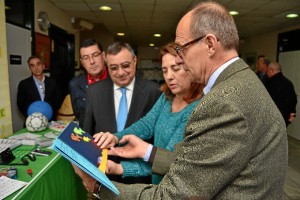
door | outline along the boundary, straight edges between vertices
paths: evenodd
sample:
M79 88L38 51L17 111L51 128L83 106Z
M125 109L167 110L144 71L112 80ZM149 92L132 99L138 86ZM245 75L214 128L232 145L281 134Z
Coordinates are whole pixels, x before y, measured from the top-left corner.
M75 65L74 58L75 60L74 39L74 35L68 33L64 30L52 24L50 24L49 34L51 42L50 68L50 73L51 77L55 78L57 82L60 96L61 103L64 98L69 92L68 85L70 80L74 77Z
M27 29L23 28L7 23L6 24L7 45L8 57L9 76L10 92L11 106L13 126L13 131L15 132L23 128L25 118L18 109L17 104L17 91L18 83L22 80L32 75L30 71L27 63L27 59L31 56L31 31Z

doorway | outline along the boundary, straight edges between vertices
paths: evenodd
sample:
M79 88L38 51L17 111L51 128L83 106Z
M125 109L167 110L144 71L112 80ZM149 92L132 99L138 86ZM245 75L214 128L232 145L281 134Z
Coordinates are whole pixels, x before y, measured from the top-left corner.
M49 30L49 35L51 43L50 60L50 66L49 68L50 76L56 80L58 86L58 90L60 98L60 102L62 102L64 98L69 92L69 81L74 77L75 69L75 49L74 44L75 39L74 35L68 33L64 30L52 24L51 23Z

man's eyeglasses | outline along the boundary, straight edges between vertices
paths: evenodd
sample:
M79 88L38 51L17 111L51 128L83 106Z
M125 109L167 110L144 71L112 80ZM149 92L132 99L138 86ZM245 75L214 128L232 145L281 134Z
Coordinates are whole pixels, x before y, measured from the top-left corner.
M124 62L118 65L117 64L109 65L109 69L114 72L119 70L119 68L121 68L126 71L128 71L128 70L130 67L132 63L133 62Z
M179 45L177 45L174 49L180 58L183 58L184 54L184 52L183 51L187 49L190 46L201 40L206 37L206 35L202 35L204 36L201 36L181 46Z
M90 60L91 58L94 59L98 57L103 53L101 52L96 52L90 55L85 55L80 58L80 59L82 62L86 62Z

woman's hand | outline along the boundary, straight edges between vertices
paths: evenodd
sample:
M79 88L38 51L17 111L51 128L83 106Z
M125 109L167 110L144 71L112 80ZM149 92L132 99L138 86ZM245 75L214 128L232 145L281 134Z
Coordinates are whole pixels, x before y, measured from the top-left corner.
M106 174L121 175L123 174L123 169L121 164L118 164L110 160L107 161Z
M94 134L93 139L94 137L94 141L101 149L106 148L114 147L117 143L118 145L118 138L114 135L108 132L102 132Z

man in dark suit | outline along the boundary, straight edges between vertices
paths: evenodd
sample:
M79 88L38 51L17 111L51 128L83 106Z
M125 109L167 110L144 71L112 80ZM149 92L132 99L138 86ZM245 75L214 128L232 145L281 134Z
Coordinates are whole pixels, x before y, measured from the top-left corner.
M270 95L274 101L281 113L285 121L287 127L292 121L293 121L296 115L297 96L294 89L293 83L283 75L282 71L281 66L279 63L275 62L271 62L268 67L267 74L269 78L268 83L267 81L266 87Z
M268 66L270 62L266 57L265 55L259 55L257 59L256 68L257 72L256 73L258 77L263 83L265 86L266 84L268 79L267 72L266 74Z
M283 187L287 165L287 142L286 127L279 111L264 86L247 64L238 57L238 51L239 39L237 29L233 18L226 9L217 2L207 1L198 4L181 19L177 27L176 34L177 51L176 64L181 65L190 73L192 79L205 85L203 97L192 113L186 126L184 141L175 146L174 156L168 171L159 185L148 185L144 184L128 185L114 182L121 194L117 196L103 186L99 192L93 179L79 170L75 171L82 177L87 190L97 192L102 199L193 199L201 200L214 199L249 200L249 199L262 200L283 199ZM162 160L153 159L163 167L167 164ZM161 153L158 147L155 157Z
M58 92L56 82L55 80L43 74L43 69L44 71L45 66L40 57L36 56L29 57L27 62L29 66L30 71L32 72L32 76L25 79L20 82L18 86L17 99L17 104L19 109L24 116L27 117L27 112L28 108L33 102L38 101L44 101L50 104L52 108L53 113L52 118L55 119L56 113L60 105ZM47 119L50 121L51 119Z
M86 72L72 79L69 84L69 88L72 106L75 116L78 121L80 126L82 127L84 123L85 114L86 106L86 98L87 88L92 84L98 81L106 79L108 76L107 68L106 68L104 60L104 52L100 43L93 39L87 39L82 41L80 47L80 60L83 67Z
M156 102L160 95L159 86L157 83L147 80L143 80L136 76L136 70L137 58L133 50L129 44L120 42L115 42L109 46L106 52L105 59L110 77L106 79L95 83L89 86L87 94L86 110L83 128L86 132L92 134L100 132L109 132L113 133L119 131L117 128L117 119L121 94L120 88L126 88L127 106L128 114L124 129L148 113ZM138 177L136 178L118 179L116 180L128 183L145 182L145 181L150 183L151 177L144 178Z

